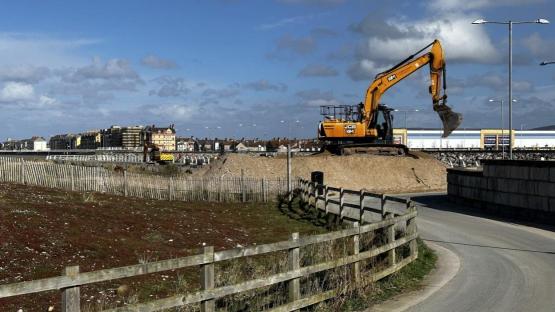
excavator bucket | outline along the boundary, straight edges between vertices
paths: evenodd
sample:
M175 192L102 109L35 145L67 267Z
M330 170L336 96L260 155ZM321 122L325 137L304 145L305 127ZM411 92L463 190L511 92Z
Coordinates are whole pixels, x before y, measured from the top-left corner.
M444 131L442 136L443 138L447 137L462 123L463 119L462 114L451 111L453 110L449 106L445 105L438 105L433 108L438 114L442 122L443 126L443 131Z

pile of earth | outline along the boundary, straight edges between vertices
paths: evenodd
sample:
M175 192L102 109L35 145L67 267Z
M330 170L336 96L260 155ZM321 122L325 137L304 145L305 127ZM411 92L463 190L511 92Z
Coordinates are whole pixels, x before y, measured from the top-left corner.
M416 192L446 189L446 167L440 162L424 154L420 154L416 157L405 157L385 156L361 154L345 156L340 156L325 154L320 154L309 156L297 156L292 159L292 170L293 176L309 179L312 171L324 171L324 181L327 185L357 190L363 188L373 192L388 193ZM242 169L246 177L262 177L269 178L286 177L287 161L285 157L265 157L256 155L234 154L228 154L195 174L205 176L240 176Z

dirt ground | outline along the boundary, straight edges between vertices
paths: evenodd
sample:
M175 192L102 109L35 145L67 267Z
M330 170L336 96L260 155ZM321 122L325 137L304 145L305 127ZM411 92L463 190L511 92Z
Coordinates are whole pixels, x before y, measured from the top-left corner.
M82 272L166 259L199 253L199 248L204 245L213 246L218 250L241 246L287 240L292 232L311 233L324 231L310 223L293 220L280 212L273 204L212 203L202 202L193 203L147 200L94 193L85 194L52 189L0 183L0 285L60 275L65 266L79 265ZM47 293L0 299L0 311L46 311L52 305L59 312L60 296L57 291ZM140 297L154 298L168 294L167 289L175 290L175 285L170 282L177 272L165 272L124 281L139 293L139 285L155 281L158 289L141 288ZM120 300L115 291L122 281L118 280L81 289L84 305ZM191 275L197 280L198 270Z
M409 157L382 156L372 155L360 155L340 156L320 154L318 155L294 157L292 161L292 175L309 179L311 171L324 171L324 184L336 187L341 187L358 190L364 188L370 191L382 193L394 193L446 190L446 168L442 163L424 154L419 154L417 158ZM243 168L245 176L254 177L282 177L286 175L286 157L264 157L256 155L234 154L228 154L222 159L214 162L204 169L193 174L200 175L231 176L239 176Z

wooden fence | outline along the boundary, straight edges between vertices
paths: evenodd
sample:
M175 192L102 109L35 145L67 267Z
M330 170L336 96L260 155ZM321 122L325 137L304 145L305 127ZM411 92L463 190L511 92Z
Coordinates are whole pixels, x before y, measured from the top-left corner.
M0 157L0 182L9 182L86 192L90 191L152 199L160 199L190 201L269 201L278 195L287 193L287 181L286 177L274 179L246 177L192 177L182 174L171 177L148 174L109 170L103 167L83 166L34 161L26 161L22 159L9 157ZM298 181L293 180L293 188L298 187Z
M286 285L286 303L272 307L269 311L294 311L335 297L343 293L346 287L340 287L324 290L315 294L302 294L301 289L308 276L331 271L339 268L348 269L349 281L359 286L379 280L399 270L417 258L417 250L416 239L418 235L415 220L417 213L410 200L362 192L364 198L378 196L380 200L402 202L408 209L398 215L384 210L384 219L378 222L360 225L357 221L349 228L324 234L300 237L297 233L292 234L290 240L267 244L214 252L214 247L204 247L201 254L180 258L81 273L78 266L67 267L61 276L0 286L0 298L34 293L52 290L61 290L63 312L73 312L80 311L80 286L117 279L191 267L199 267L201 290L189 293L176 295L144 303L133 304L104 311L156 311L193 304L200 304L202 311L216 311L216 300L225 297L279 284ZM215 264L232 259L247 261L249 257L279 252L287 254L287 270L278 273L241 282L233 285L215 286ZM314 246L322 248L320 244L332 244L340 240L349 242L347 252L339 257L327 261L302 265L301 259L303 247ZM317 191L320 187L302 180L302 195L303 199L318 198ZM375 245L362 244L361 237L378 233L386 238ZM384 258L385 265L369 270L365 270L367 264L378 257ZM343 205L349 204L350 199L347 192L357 193L353 191L342 190ZM379 207L367 207L362 199L363 205L358 210L375 209L379 211L386 205ZM322 210L313 200L308 200L309 207ZM328 213L334 213L332 207L334 199L329 199ZM405 252L396 253L401 247ZM329 198L334 196L328 192Z

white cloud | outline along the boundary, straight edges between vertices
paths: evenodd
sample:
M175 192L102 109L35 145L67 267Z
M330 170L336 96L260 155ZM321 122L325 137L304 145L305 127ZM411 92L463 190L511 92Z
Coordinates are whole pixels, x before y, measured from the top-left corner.
M18 102L30 100L35 97L34 89L32 85L23 83L15 82L7 82L4 86L0 92L0 101L5 102Z
M68 81L73 82L80 82L91 79L112 80L124 80L139 81L141 80L136 71L132 68L127 60L114 58L115 59L110 59L105 63L98 57L94 57L91 65L78 68L67 76L64 78Z
M6 82L0 92L0 104L8 105L8 107L16 108L17 107L27 109L51 109L60 106L60 103L54 98L44 95L37 96L34 87L29 84L17 82Z
M58 104L56 99L43 95L42 94L39 98L39 102L40 106L45 107L50 107L55 105Z
M475 18L466 14L446 14L440 17L427 18L410 22L391 21L385 21L391 37L387 37L380 33L372 33L372 28L364 28L364 25L356 27L365 29L369 31L360 31L367 37L363 39L359 50L357 62L350 67L349 74L354 79L368 79L369 77L362 74L368 73L371 78L379 71L369 72L379 68L383 68L395 64L429 44L436 38L440 40L444 50L447 65L451 62L492 64L500 61L499 54L484 28L470 24Z

